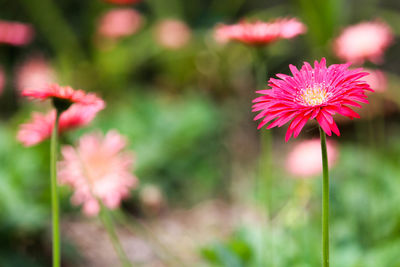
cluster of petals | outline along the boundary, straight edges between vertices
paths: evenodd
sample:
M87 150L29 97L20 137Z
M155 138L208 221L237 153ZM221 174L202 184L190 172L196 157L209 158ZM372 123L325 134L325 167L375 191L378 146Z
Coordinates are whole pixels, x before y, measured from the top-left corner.
M183 21L175 19L165 19L158 23L155 33L155 37L157 42L162 46L168 49L174 50L179 49L183 47L190 41L191 37L191 30Z
M375 21L371 22L364 22L345 28L339 36L334 42L334 52L340 59L357 64L361 64L368 60L374 63L381 63L383 60L383 55L388 46L393 42L394 38L391 28L385 23L381 21Z
M291 121L285 137L286 143L292 135L296 138L309 120L316 119L320 126L329 137L333 132L339 136L340 132L332 116L337 113L350 118L359 118L359 114L354 111L349 107L363 107L357 102L364 103L368 103L367 97L365 93L366 90L373 91L366 82L361 79L369 73L363 72L361 68L351 70L347 68L351 65L349 64L335 64L327 67L324 57L320 62L315 61L314 68L306 61L299 71L293 64L289 66L293 76L282 74L275 75L280 79L270 78L268 85L272 88L263 90L257 91L261 96L253 100L253 112L259 112L254 120L263 119L257 128L259 129L267 125L267 130L277 126L279 127Z
M32 99L36 99L43 100L55 98L62 99L68 101L72 104L72 103L76 103L84 105L92 105L99 106L104 105L103 100L99 98L96 94L92 93L87 93L82 90L76 90L69 86L60 86L57 84L50 84L40 89L24 89L22 92L22 96L28 97Z
M12 45L17 46L21 46L29 44L32 40L34 35L34 31L31 25L18 22L2 21L0 19L0 43L3 43Z
M56 74L54 70L48 62L41 56L36 55L32 56L18 66L16 70L16 79L15 84L18 90L22 91L27 88L31 88L33 89L40 90L48 84L56 82Z
M25 146L33 146L47 139L51 136L55 123L56 115L56 111L53 110L45 114L37 112L34 112L30 121L21 125L17 134L17 140ZM58 132L61 133L89 124L95 117L97 113L105 107L100 101L99 103L92 105L87 105L75 104L71 105L69 109L65 111L60 115Z
M302 141L294 146L289 153L287 157L285 166L289 172L293 175L297 177L305 178L314 176L322 173L322 164L321 145L319 139L313 139L311 140ZM335 143L327 140L327 144L328 164L329 168L333 167L337 160L338 156L338 151L337 147Z
M132 153L125 150L127 143L124 137L120 135L117 131L113 130L108 132L105 136L98 132L85 135L80 139L77 147L69 146L63 146L62 151L63 158L58 164L58 179L61 184L70 186L74 191L71 201L74 205L83 205L83 212L88 215L96 215L100 210L100 206L99 199L107 207L111 209L117 208L123 199L129 196L129 191L137 185L137 179L132 173L133 169L134 157Z
M305 33L307 29L305 25L296 18L282 18L269 22L257 21L253 23L245 21L232 25L218 25L215 32L215 39L219 42L224 43L228 41L237 41L252 45L264 45L282 39L290 39L298 35Z
M68 86L62 87L56 84L51 84L42 89L29 89L22 91L22 95L35 99L45 100L46 99L56 98L65 100L70 102L71 104L67 110L62 112L59 119L59 133L82 126L86 125L91 122L99 111L105 108L105 102L94 93L86 93L81 90L75 90ZM55 124L56 114L56 110L53 110L46 114L38 113L33 113L31 121L21 125L17 135L17 139L26 146L32 146L50 137Z
M118 9L113 9L104 14L100 19L98 29L99 35L110 38L118 38L128 36L133 34L137 32L140 28L142 24L142 17L139 12L133 9L127 8L116 8Z

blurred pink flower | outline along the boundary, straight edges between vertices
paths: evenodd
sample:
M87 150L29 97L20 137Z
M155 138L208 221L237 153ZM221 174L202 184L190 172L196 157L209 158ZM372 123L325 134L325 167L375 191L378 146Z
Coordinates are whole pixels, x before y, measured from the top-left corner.
M311 139L313 140L302 141L293 147L289 154L287 158L286 165L287 169L292 175L305 178L313 176L322 173L322 166L321 145L319 139ZM329 141L327 143L328 162L329 168L333 167L337 160L338 156L338 150L336 144Z
M123 5L130 4L134 4L139 2L142 0L105 0L105 1L115 4Z
M252 45L265 45L281 39L289 39L301 34L305 33L307 29L305 25L295 18L279 18L270 22L257 21L252 23L251 22L243 21L237 24L231 25L226 25L222 24L216 27L214 38L220 43L225 43L229 41L237 41Z
M363 78L364 81L369 84L371 89L372 89L376 92L382 92L386 91L387 87L387 80L386 76L383 71L377 70L368 69L364 69L365 71L369 73L369 75Z
M3 92L3 91L6 81L6 75L4 70L2 66L0 66L0 96Z
M179 49L185 46L189 41L191 37L191 31L189 27L182 21L175 19L166 19L158 23L155 33L155 37L158 43L165 48L174 50Z
M116 131L110 131L104 136L98 132L85 135L80 139L76 148L69 146L64 146L62 149L63 160L58 163L58 177L61 184L68 185L75 191L70 201L75 205L83 204L83 212L88 215L96 215L100 210L99 199L103 202L105 206L111 209L117 208L120 204L121 200L129 196L129 191L137 185L137 179L132 173L133 169L134 157L132 153L124 151L127 144L126 139Z
M34 112L30 121L21 125L17 134L17 140L25 146L33 146L49 138L50 138L55 122L55 109L45 114ZM105 107L104 103L99 103L96 105L88 105L74 104L66 111L61 114L59 124L59 134L88 124L93 120L97 113Z
M31 25L18 22L13 22L0 20L0 43L4 43L16 46L21 46L29 44L32 40L34 35L34 33L33 29Z
M21 94L26 97L33 99L45 100L54 98L64 100L71 103L71 104L76 103L84 105L93 105L96 107L100 106L104 107L104 101L100 98L94 93L87 93L81 89L76 90L69 86L61 86L57 84L49 84L40 89L28 88L23 90Z
M48 62L44 58L40 56L33 56L24 62L17 68L16 79L16 85L17 89L21 91L25 89L30 88L39 90L46 87L45 85L56 82L56 76L55 72Z
M98 29L99 34L105 37L112 38L118 38L131 35L135 33L139 30L142 25L142 18L139 12L133 9L127 8L119 8L117 9L113 9L104 14L100 19Z
M334 51L339 58L345 61L349 61L356 64L362 64L366 59L374 63L381 63L383 60L383 54L386 49L393 41L394 37L391 28L385 23L381 21L374 21L372 22L364 22L345 28L338 38L334 42Z

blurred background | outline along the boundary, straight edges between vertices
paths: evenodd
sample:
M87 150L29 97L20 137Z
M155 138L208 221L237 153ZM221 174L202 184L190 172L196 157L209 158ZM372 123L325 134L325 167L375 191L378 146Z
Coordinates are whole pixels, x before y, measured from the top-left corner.
M129 139L129 147L136 155L135 172L140 184L113 214L121 241L131 261L137 266L250 266L303 267L320 265L321 182L319 170L306 172L319 164L318 151L307 147L302 141L319 137L317 124L309 123L297 139L284 143L286 126L272 130L272 166L267 179L263 179L263 159L260 155L262 139L251 111L251 101L256 97L255 90L262 89L257 81L252 47L237 43L219 44L214 37L215 26L220 23L233 24L243 19L267 21L279 17L296 17L306 25L308 32L292 39L277 41L261 48L267 68L264 83L276 73L289 73L289 63L300 67L303 62L327 57L328 64L343 63L333 52L333 43L345 27L364 21L380 20L389 25L394 36L400 32L400 2L395 0L274 0L270 1L250 0L168 0L119 1L115 0L18 0L0 2L0 266L49 266L51 262L51 241L49 175L49 141L25 149L16 139L19 125L28 120L30 112L38 109L38 105L30 103L20 97L20 90L52 82L96 92L106 100L107 106L89 126L65 134L64 143L74 144L83 134L99 129L104 132L114 128ZM395 38L379 64L367 62L363 66L379 71L379 78L372 87L378 92L369 95L370 104L358 110L363 118L353 121L337 117L342 136L329 138L332 148L331 179L331 266L390 267L400 266L400 137L399 105L400 101L400 47ZM82 214L81 209L70 204L71 190L61 186L63 266L118 266L118 259L98 218ZM310 167L299 173L295 167L300 165Z

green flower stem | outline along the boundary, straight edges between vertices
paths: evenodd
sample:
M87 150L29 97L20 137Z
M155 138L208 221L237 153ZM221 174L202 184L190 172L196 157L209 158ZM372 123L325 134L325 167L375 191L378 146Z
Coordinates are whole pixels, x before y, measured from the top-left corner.
M327 154L326 137L325 133L320 126L319 131L320 129L321 148L322 156L323 176L322 195L323 193L322 200L322 267L329 267L329 182L328 159Z
M57 161L58 137L58 133L59 117L60 113L57 111L56 116L55 125L54 125L51 138L50 159L50 168L51 190L51 197L52 219L52 236L53 258L53 267L59 267L61 258L60 255L60 241L59 218L59 202L58 198L57 175L56 163Z
M260 134L260 147L261 145L259 168L259 175L256 176L256 198L260 198L263 202L267 223L262 227L261 232L262 237L268 236L267 240L262 241L260 247L262 258L261 256L259 265L267 263L273 266L275 261L274 257L275 253L273 245L274 241L274 230L271 224L272 218L272 204L271 189L273 185L272 149L273 142L273 138L271 130L261 129ZM267 88L268 78L268 70L267 65L268 59L264 47L254 47L253 50L254 72L256 80L256 90L262 90Z
M100 199L98 199L99 203L100 203L101 207L100 217L103 224L106 229L114 248L116 252L123 267L128 267L132 266L126 255L124 250L120 242L116 232L110 215L108 210L104 205Z

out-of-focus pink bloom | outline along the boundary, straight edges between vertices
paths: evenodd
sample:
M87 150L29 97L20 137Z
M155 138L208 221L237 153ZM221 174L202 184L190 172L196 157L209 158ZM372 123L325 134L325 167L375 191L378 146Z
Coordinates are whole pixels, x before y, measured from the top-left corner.
M118 38L131 35L135 33L139 30L142 25L142 17L139 12L133 9L125 8L121 8L115 9L109 11L102 16L99 22L98 30L99 34L105 37L112 38Z
M263 119L257 128L259 129L270 123L266 128L280 127L291 121L285 137L286 143L292 135L296 138L309 120L316 119L318 123L327 135L331 136L332 132L339 136L340 132L332 116L337 113L350 118L360 118L359 114L352 110L349 106L358 107L363 107L357 102L368 103L367 97L364 91L374 91L361 79L369 73L363 72L362 68L350 70L348 68L350 64L335 64L327 67L325 57L320 62L314 61L314 68L306 61L299 71L294 65L288 65L291 71L293 76L289 76L284 74L277 74L278 79L270 78L268 85L273 88L257 91L261 96L253 100L253 112L260 112L253 120Z
M96 215L100 210L99 199L103 202L105 206L111 209L117 208L120 204L121 200L129 196L129 191L137 185L137 178L132 174L134 158L132 153L124 151L127 144L125 138L116 131L110 131L104 136L98 132L83 136L80 140L76 148L69 146L64 146L62 149L63 160L58 163L58 177L61 184L68 185L75 191L70 201L75 205L83 204L83 210L86 215Z
M42 88L46 88L46 85L56 82L56 76L55 72L48 62L42 57L38 56L34 56L21 64L17 69L16 78L16 86L18 90L22 91L25 89L29 88L37 90L41 90Z
M0 96L3 92L3 91L6 81L6 76L4 70L2 66L0 66Z
M179 49L185 46L189 41L191 37L191 31L189 27L182 21L175 19L167 19L158 23L155 32L155 37L158 43L165 48L174 50Z
M47 139L51 136L55 121L56 112L53 110L45 114L34 112L32 115L32 119L28 122L21 125L17 134L17 140L25 146L33 146ZM94 118L98 112L104 108L104 104L99 103L96 105L88 105L74 104L67 110L62 113L59 120L59 134L89 124Z
M33 39L34 33L33 29L31 25L18 22L16 22L4 21L0 20L0 43L4 43L16 46L21 46L29 44L32 40Z
M142 0L104 0L106 1L114 4L125 5L130 4L134 4L139 2Z
M288 156L286 162L286 168L291 174L295 176L304 178L313 176L322 173L322 165L321 146L319 138L311 140L303 141L293 147ZM338 150L336 144L328 141L327 144L328 162L329 168L333 167L337 160L338 156Z
M57 84L50 84L40 89L35 89L31 88L23 90L21 94L23 96L35 99L43 100L55 98L65 100L71 103L71 104L76 103L84 105L105 106L104 101L95 94L93 93L87 93L82 90L75 90L68 86L60 86Z
M289 39L301 34L305 33L307 29L305 25L295 18L280 18L270 22L255 21L257 22L252 23L245 21L232 25L224 25L222 24L217 27L214 35L217 42L224 43L230 41L237 41L252 45L265 45L281 39Z
M362 79L369 84L372 89L376 92L382 92L386 91L387 87L387 80L386 76L383 71L378 70L366 69L364 70L370 74Z
M383 60L383 54L386 49L393 41L394 37L391 28L385 23L381 21L376 21L372 22L363 22L346 28L334 42L334 51L340 59L357 64L362 64L366 59L374 63L381 63Z

